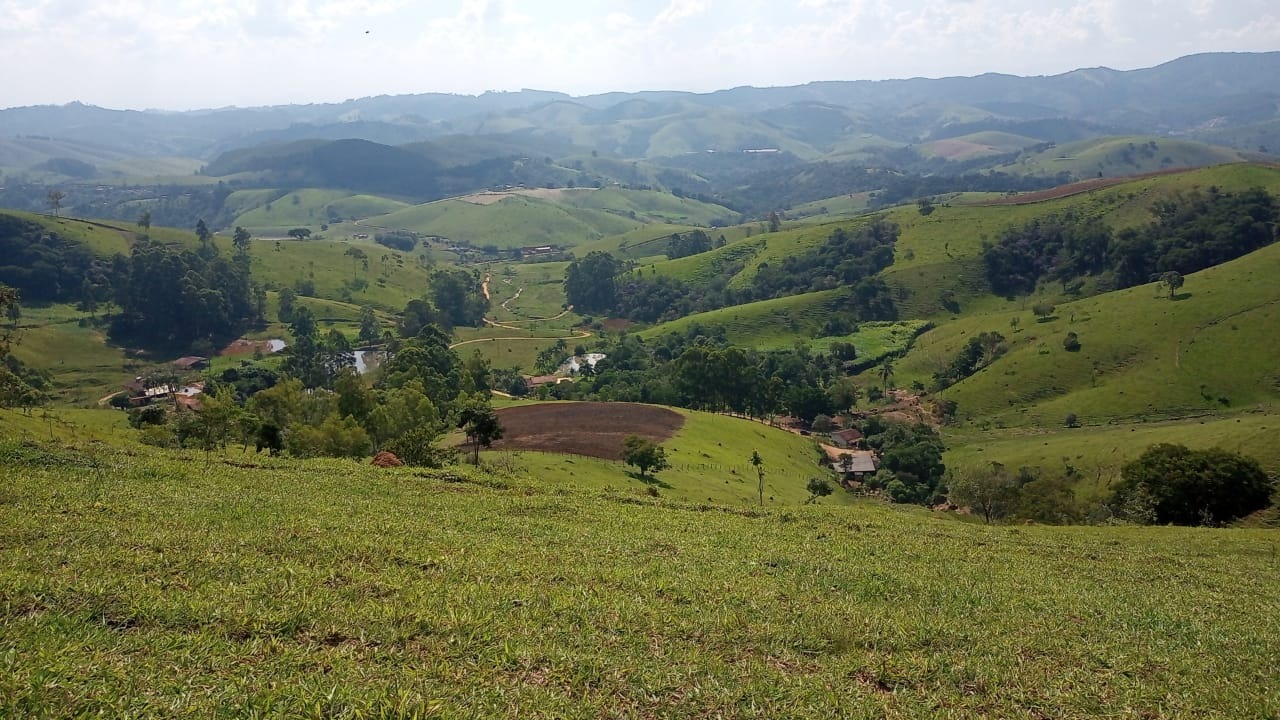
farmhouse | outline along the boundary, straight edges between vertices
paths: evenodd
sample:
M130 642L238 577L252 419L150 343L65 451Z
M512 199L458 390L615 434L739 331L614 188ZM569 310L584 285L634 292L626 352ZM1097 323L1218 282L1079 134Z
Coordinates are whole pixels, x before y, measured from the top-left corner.
M877 457L873 451L851 450L821 443L822 449L826 455L826 460L842 477L842 485L851 481L860 481L874 474L877 469Z
M167 398L174 392L173 386L166 384L149 387L143 377L138 376L132 382L124 384L124 389L127 394L130 405L135 406L147 405L156 400Z
M559 247L552 245L545 245L541 246L526 246L520 248L521 257L531 257L554 254L559 251Z
M864 437L862 432L855 428L851 428L832 432L830 435L832 444L840 448L856 448L860 447L860 442Z

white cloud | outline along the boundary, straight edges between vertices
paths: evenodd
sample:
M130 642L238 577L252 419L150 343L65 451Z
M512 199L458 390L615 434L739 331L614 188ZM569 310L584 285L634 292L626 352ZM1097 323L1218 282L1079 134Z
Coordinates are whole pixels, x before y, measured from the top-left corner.
M1043 0L1033 4L1024 0L800 0L786 5L768 0L551 0L535 3L506 0L175 0L0 0L0 85L5 105L81 100L116 107L185 107L323 101L381 93L462 92L533 87L582 93L611 90L668 89L708 90L739 85L795 84L817 80L976 74L989 71L1039 75L1098 65L1126 68L1146 66L1198 51L1275 49L1280 46L1280 20L1270 0Z
M669 4L656 16L654 21L656 25L668 25L675 24L706 12L710 4L708 0L670 0Z

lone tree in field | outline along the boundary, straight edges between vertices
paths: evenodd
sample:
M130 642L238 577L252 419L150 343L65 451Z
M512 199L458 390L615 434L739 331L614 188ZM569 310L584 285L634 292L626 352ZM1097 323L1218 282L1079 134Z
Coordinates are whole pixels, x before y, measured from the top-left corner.
M814 503L818 498L832 495L833 489L829 481L817 477L808 479L806 487L810 495L806 503Z
M630 435L624 441L624 447L623 458L626 463L637 468L641 477L646 477L651 472L655 473L669 467L664 447L642 436Z
M1040 322L1045 322L1052 316L1057 307L1050 303L1037 303L1032 309L1034 314L1038 317Z
M503 437L504 430L496 414L491 407L483 406L465 409L461 414L459 425L466 435L467 443L472 448L473 464L479 465L479 451L482 446L487 448L491 446L494 441Z
M1176 291L1182 287L1185 281L1183 276L1178 271L1170 271L1163 273L1158 280L1169 289L1169 299L1174 300Z
M981 515L986 523L1003 518L1011 511L1017 499L1018 487L1015 479L1006 472L1003 465L997 462L992 462L989 469L975 473L959 476L949 482L948 500L957 505L968 506L973 512Z
M151 212L149 210L145 210L139 214L137 221L137 225L144 233L149 231L151 226L152 218Z
M749 461L755 467L758 477L758 484L759 504L763 507L763 496L764 484L763 479L764 475L763 464L763 459L755 449Z
M48 191L46 201L52 215L56 217L59 216L63 201L67 195L61 190L54 189Z
M303 240L310 237L311 233L310 229L304 227L300 228L294 228L289 230L286 234L290 237L297 240Z
M882 381L883 389L884 392L887 396L890 385L890 382L894 375L894 368L892 363L889 359L885 359L881 365L879 374Z

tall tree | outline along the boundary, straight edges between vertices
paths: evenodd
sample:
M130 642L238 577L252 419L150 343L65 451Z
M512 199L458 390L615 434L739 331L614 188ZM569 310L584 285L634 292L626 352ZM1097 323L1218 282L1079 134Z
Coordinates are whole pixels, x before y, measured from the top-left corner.
M565 290L568 302L581 312L606 313L614 310L617 300L617 286L616 275L621 271L621 263L611 255L602 251L592 251L585 258L571 262L566 271Z
M461 412L459 425L466 435L468 444L472 447L473 464L479 465L478 455L481 447L490 447L494 441L503 437L504 430L496 414L490 406L469 407Z
M751 465L755 468L758 478L758 487L759 503L762 508L763 504L764 476L764 462L757 450L753 450L750 460Z
M66 197L66 193L57 189L52 189L48 191L46 198L46 203L49 208L52 215L56 217L59 216L63 203Z

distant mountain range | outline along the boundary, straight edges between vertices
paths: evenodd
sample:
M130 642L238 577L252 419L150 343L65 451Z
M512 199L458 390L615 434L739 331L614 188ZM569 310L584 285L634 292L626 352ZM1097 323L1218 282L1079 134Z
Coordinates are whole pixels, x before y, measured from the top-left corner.
M869 153L988 131L999 131L1041 142L1065 142L1100 136L1128 134L1182 136L1254 151L1280 148L1280 52L1194 55L1143 70L1082 69L1054 76L1024 77L997 74L937 79L831 82L772 88L743 87L702 94L679 92L610 93L583 97L533 90L472 96L433 94L370 97L337 103L173 112L104 109L77 103L0 110L0 138L52 138L134 156L212 159L233 149L308 139L361 139L387 145L402 145L455 135L506 137L520 145L570 147L625 158L664 158L695 152L776 149L805 160L865 157Z

